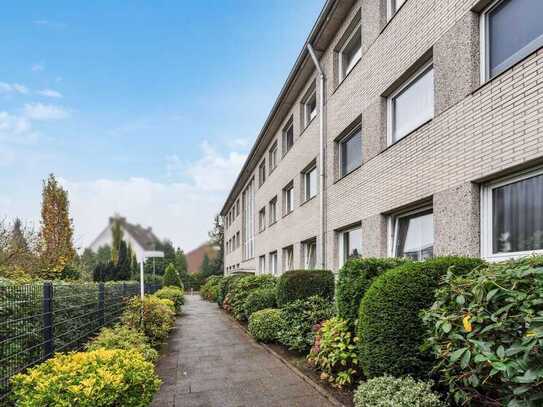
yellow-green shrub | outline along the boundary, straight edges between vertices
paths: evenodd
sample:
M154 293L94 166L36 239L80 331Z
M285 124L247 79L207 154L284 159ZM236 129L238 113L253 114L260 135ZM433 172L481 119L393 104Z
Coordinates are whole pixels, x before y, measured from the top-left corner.
M137 329L141 329L153 346L157 346L166 340L168 334L173 327L175 318L175 307L173 301L162 299L152 295L146 295L143 302L143 315L142 312L142 302L139 297L135 297L129 300L122 316L121 321L131 328Z
M99 349L95 351L64 354L57 354L52 358L22 374L18 374L12 378L12 397L17 406L33 407L56 406L100 407L105 406L120 406L141 407L149 405L160 384L160 379L156 376L153 364L146 361L141 354L135 351Z
M98 336L93 339L87 344L86 348L88 351L92 351L100 349L111 349L134 350L140 352L146 360L153 362L157 360L158 356L158 352L151 347L146 336L141 332L122 324L118 324L111 328L106 327L102 328Z
M160 299L164 299L171 300L174 304L176 313L180 313L182 305L184 304L184 293L183 289L175 286L168 286L160 289L154 295Z

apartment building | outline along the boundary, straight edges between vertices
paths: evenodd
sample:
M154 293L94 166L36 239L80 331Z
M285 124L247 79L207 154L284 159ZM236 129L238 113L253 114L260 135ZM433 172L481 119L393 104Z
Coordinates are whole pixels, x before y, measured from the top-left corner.
M293 268L328 268L335 271L351 256L406 256L417 259L450 254L480 256L493 261L543 251L543 1L535 0L327 0L222 209L225 225L225 270L278 274Z

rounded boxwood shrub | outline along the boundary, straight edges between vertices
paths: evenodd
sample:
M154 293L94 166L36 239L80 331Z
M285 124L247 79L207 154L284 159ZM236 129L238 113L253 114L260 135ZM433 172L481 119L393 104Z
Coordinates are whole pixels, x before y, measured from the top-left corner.
M277 284L277 302L279 307L282 307L289 303L300 299L304 299L316 295L326 299L332 300L334 296L334 287L335 283L333 273L329 270L291 270L281 275Z
M99 349L94 351L63 354L57 354L52 358L40 364L23 374L18 374L12 378L12 397L16 404L22 406L75 406L84 407L107 406L126 406L141 407L148 406L151 402L154 394L160 386L160 380L155 373L153 364L145 360L143 356L136 351Z
M277 309L269 308L254 312L249 319L248 331L258 342L271 342L276 340L277 333L281 325L281 312Z
M406 260L397 258L354 258L347 261L343 267L339 270L336 288L336 301L338 312L338 316L346 320L351 328L355 326L358 319L359 306L364 294L371 284L373 280L385 271L397 267L406 262Z
M436 301L430 309L424 312L424 319L430 332L428 343L438 361L435 367L455 402L460 405L507 405L522 406L541 405L541 394L543 378L541 346L543 342L543 257L533 257L520 260L493 264L478 268L465 275L458 275L452 271L448 273L436 293Z
M154 295L161 299L167 299L173 302L175 307L176 313L180 313L182 306L184 303L184 292L181 288L174 286L168 286L160 289Z
M450 268L456 273L463 274L482 264L481 259L458 257L442 257L419 262L409 262L397 268L386 271L374 280L361 301L357 331L359 339L360 361L365 376L370 378L387 374L394 376L412 375L419 377L427 377L435 359L429 352L419 350L426 337L426 331L419 311L429 308L434 301L434 293L440 280Z
M217 302L220 307L223 307L224 300L225 300L227 295L229 294L231 285L238 279L244 276L242 275L237 274L239 275L231 275L227 276L220 280L218 287L218 289Z
M230 307L230 310L236 319L241 320L247 319L247 316L245 312L245 303L247 298L253 290L264 288L275 288L277 279L271 275L248 275L236 280L232 285L228 297Z
M289 303L281 309L281 326L277 334L278 341L292 350L306 353L314 343L316 332L320 327L318 324L325 320L332 318L335 314L335 307L333 302L316 295L311 297L294 301Z
M129 300L125 309L121 317L121 322L134 329L141 329L147 337L152 345L156 347L165 341L174 324L175 316L175 309L172 301L160 299L152 295L145 295L143 303L143 322L142 319L142 300L138 297L134 297Z
M106 327L101 329L98 335L87 344L85 348L89 351L92 351L100 349L111 349L134 350L142 354L147 361L154 362L158 359L158 352L151 347L146 336L141 332L122 324L118 324L110 328Z
M276 292L275 288L259 288L261 289L256 289L250 292L245 301L244 306L244 311L246 316L249 317L255 312L263 309L276 307Z
M408 376L403 378L396 378L389 376L384 376L371 379L366 382L361 383L357 389L354 396L354 403L355 407L411 407L415 406L420 407L445 407L445 403L440 398L438 394L432 391L432 381L417 381Z

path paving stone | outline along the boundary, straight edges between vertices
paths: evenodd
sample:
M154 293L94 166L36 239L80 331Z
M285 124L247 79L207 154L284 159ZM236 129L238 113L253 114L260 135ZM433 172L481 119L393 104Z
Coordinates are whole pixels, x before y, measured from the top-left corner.
M187 296L183 315L177 319L175 328L171 335L157 368L163 383L153 402L153 407L269 407L328 407L333 405L270 353L260 347L234 322L214 304L203 301L197 296Z

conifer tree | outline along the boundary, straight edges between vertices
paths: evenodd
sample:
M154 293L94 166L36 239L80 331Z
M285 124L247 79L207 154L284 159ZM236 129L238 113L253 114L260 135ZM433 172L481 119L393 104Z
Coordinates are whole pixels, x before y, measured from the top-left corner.
M180 277L175 267L171 262L167 267L166 266L165 273L163 279L163 285L166 286L175 286L182 287L182 285Z
M112 240L111 255L111 259L114 264L117 264L121 243L123 240L123 236L124 234L119 219L114 219L112 227Z

